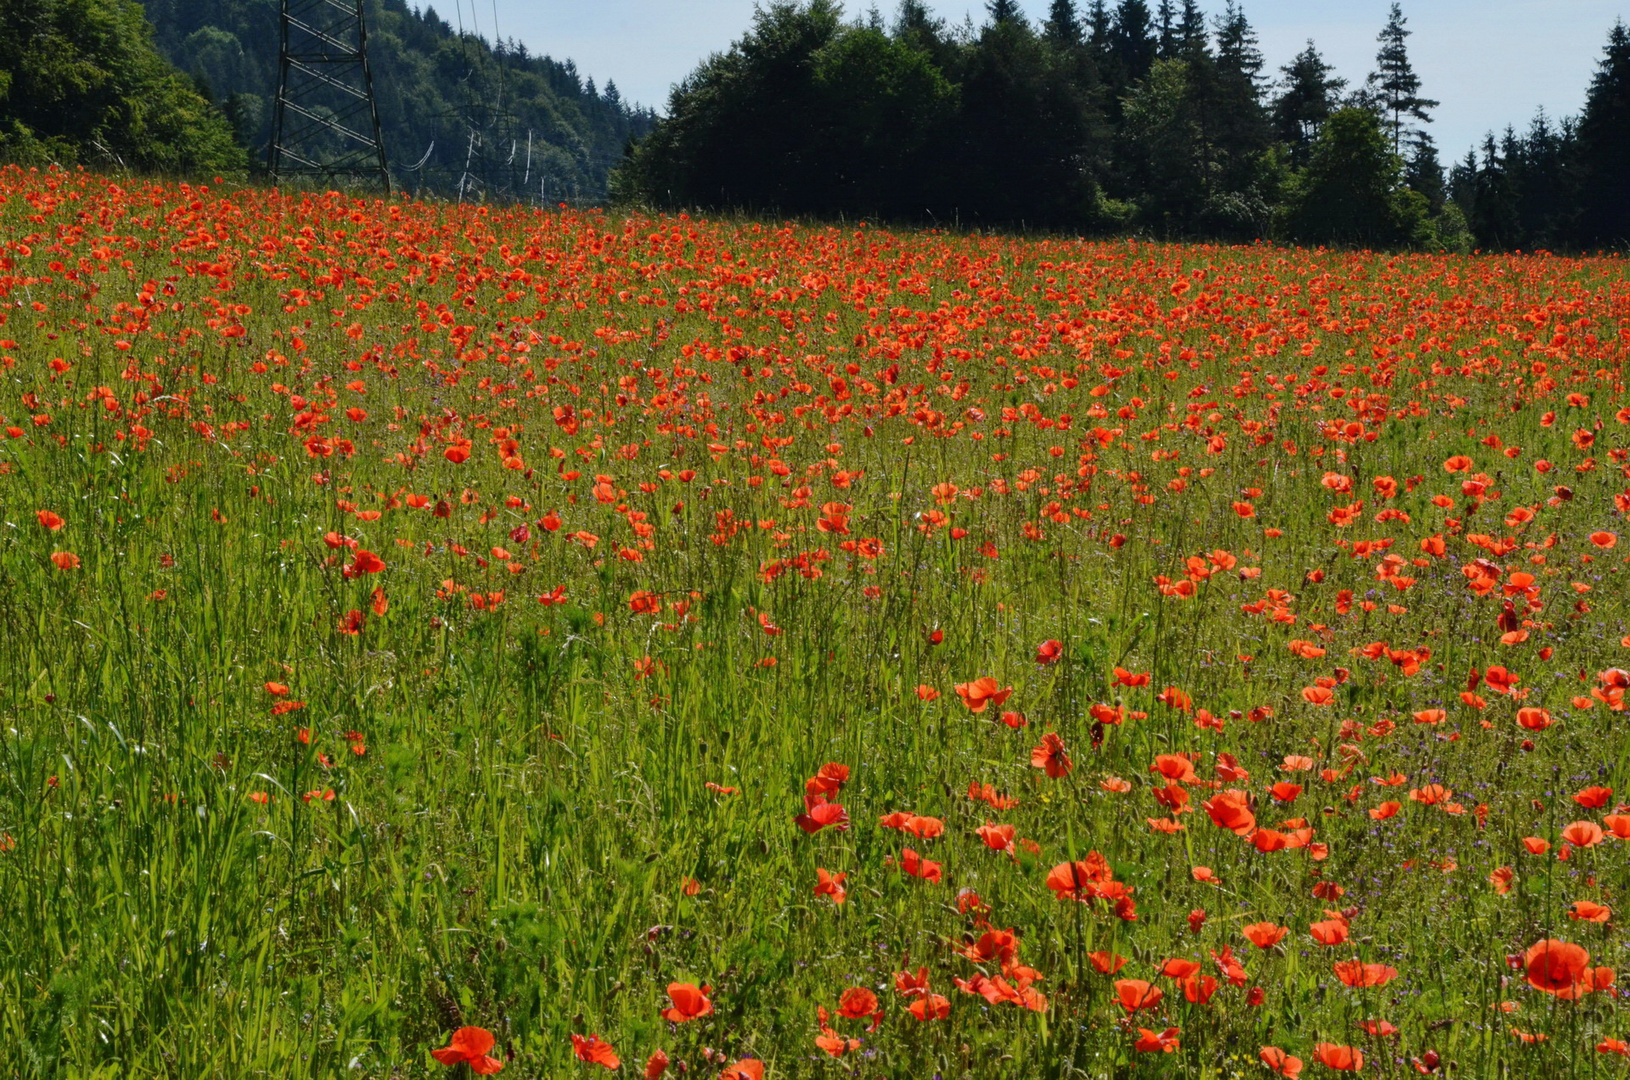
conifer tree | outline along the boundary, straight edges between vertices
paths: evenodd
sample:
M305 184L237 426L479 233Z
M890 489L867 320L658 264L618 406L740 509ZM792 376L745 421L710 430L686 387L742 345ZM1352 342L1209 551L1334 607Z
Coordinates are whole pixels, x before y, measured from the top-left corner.
M1326 63L1310 39L1305 49L1281 70L1283 77L1280 92L1271 107L1274 137L1288 147L1292 164L1297 167L1306 166L1311 146L1321 128L1338 106L1346 81L1335 76L1333 67Z
M1585 107L1579 122L1577 157L1581 182L1578 239L1589 246L1630 243L1630 33L1621 21L1613 27L1601 62L1588 92Z
M1075 48L1083 43L1084 29L1078 14L1074 0L1052 0L1048 17L1044 25L1045 37L1056 46L1064 48Z
M1149 72L1156 55L1157 44L1152 16L1146 0L1119 0L1109 35L1110 54L1115 70L1117 90L1122 90L1146 76Z
M992 24L999 25L1007 23L1024 21L1023 15L1016 0L988 0L987 8Z
M1429 110L1441 103L1420 97L1421 81L1414 71L1407 52L1406 39L1410 34L1399 3L1393 2L1387 24L1378 37L1381 47L1376 57L1377 69L1369 76L1368 85L1385 117L1395 154L1402 154L1405 135L1412 130L1408 124L1408 118L1431 123Z

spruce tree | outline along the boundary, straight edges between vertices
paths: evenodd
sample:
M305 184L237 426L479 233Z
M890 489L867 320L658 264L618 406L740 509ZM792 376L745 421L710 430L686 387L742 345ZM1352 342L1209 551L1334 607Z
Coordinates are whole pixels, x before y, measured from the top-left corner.
M998 25L1024 21L1023 15L1016 0L987 0L987 11L993 25Z
M1281 70L1283 77L1280 91L1272 106L1273 136L1289 148L1292 164L1298 168L1306 166L1311 147L1320 129L1339 105L1346 81L1335 76L1333 67L1326 63L1310 39L1305 49Z
M1116 8L1109 38L1111 59L1115 68L1116 82L1115 89L1122 90L1148 75L1156 55L1157 42L1154 35L1154 22L1146 0L1121 0Z
M1047 39L1057 46L1064 48L1075 48L1083 42L1084 30L1073 0L1052 0L1047 19L1044 25L1044 32Z
M1192 62L1199 55L1208 49L1209 39L1204 15L1195 0L1183 0L1182 13L1177 26L1178 52L1179 58Z
M1368 83L1386 117L1395 154L1401 154L1405 135L1409 129L1405 118L1413 118L1422 122L1431 122L1430 109L1441 103L1420 97L1421 80L1414 72L1407 53L1406 40L1410 34L1399 3L1393 2L1387 24L1378 37L1381 47L1376 58L1377 70L1370 75Z
M1172 0L1160 0L1157 17L1158 31L1157 51L1160 58L1167 59L1174 58L1178 50L1178 30L1177 15Z
M1577 132L1577 157L1581 185L1577 237L1588 246L1630 243L1630 33L1621 21L1611 30L1605 54L1592 81Z
M1405 170L1405 184L1411 190L1418 192L1426 198L1430 212L1434 215L1442 212L1447 197L1443 170L1438 158L1435 142L1427 132L1416 132L1412 137Z

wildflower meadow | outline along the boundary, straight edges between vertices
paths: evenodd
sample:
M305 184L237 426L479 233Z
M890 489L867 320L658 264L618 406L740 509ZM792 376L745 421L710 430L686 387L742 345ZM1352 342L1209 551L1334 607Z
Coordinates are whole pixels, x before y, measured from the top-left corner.
M0 170L0 1037L7 1074L23 1077L938 1077L1616 1077L1630 1070L1630 968L1618 913L1630 900L1629 675L1630 271L1622 257L1461 256L1067 240L388 200L15 169Z

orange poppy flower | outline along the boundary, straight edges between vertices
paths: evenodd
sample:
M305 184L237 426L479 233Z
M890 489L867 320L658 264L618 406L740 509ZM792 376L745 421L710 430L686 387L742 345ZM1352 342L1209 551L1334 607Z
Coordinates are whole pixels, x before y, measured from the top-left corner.
M1203 807L1214 824L1242 836L1256 827L1256 819L1249 806L1249 797L1246 792L1232 789L1223 792L1203 803Z
M1006 852L1012 849L1016 830L1012 824L995 825L987 822L976 829L976 833L989 849L1000 852Z
M985 676L968 683L955 684L954 689L968 709L976 714L984 711L990 703L1002 706L1013 691L1012 686L1001 688L994 677Z
M1331 689L1318 686L1303 687L1301 694L1305 701L1316 706L1322 706L1329 705L1334 699L1335 695Z
M1542 838L1530 836L1523 838L1522 842L1527 850L1532 854L1537 855L1545 855L1549 850L1551 845L1548 841Z
M1569 918L1578 921L1587 921L1599 923L1606 923L1612 918L1612 911L1610 907L1588 900L1578 900L1570 907Z
M661 1014L664 1018L676 1023L686 1022L706 1016L713 1012L713 1005L708 995L711 991L711 987L705 985L699 988L695 984L674 982L668 985L667 991L672 1003L670 1008L662 1010Z
M1163 999L1164 992L1146 981L1133 979L1117 980L1114 985L1118 1003L1129 1015L1143 1009L1152 1009Z
M1270 922L1259 922L1244 926L1243 931L1248 940L1259 949L1266 949L1270 948L1284 938L1289 932L1288 927L1279 926Z
M1067 776L1073 768L1073 764L1060 737L1055 733L1049 732L1043 738L1041 743L1031 751L1031 766L1043 769L1050 778L1057 779Z
M1274 1073L1289 1080L1298 1080L1304 1065L1303 1061L1274 1046L1264 1046L1259 1049L1259 1060Z
M815 776L806 781L806 795L829 795L838 793L850 777L850 767L844 764L829 761L819 769Z
M765 1067L763 1062L759 1059L747 1058L738 1061L724 1069L720 1075L720 1080L763 1080Z
M828 802L824 795L809 796L805 795L805 811L795 817L795 823L806 833L813 834L828 826L832 826L839 831L846 831L850 824L846 809L840 804Z
M670 1062L669 1056L662 1050L658 1049L652 1053L645 1064L643 1072L644 1080L658 1080L665 1073Z
M1036 663L1044 665L1056 662L1062 655L1063 647L1060 641L1050 639L1037 646L1035 659Z
M875 993L869 989L861 987L850 987L841 995L839 1003L839 1015L848 1019L863 1019L877 1014L880 1008L878 999Z
M1344 984L1350 987L1377 987L1385 985L1397 977L1398 973L1396 969L1386 965L1375 963L1366 963L1356 960L1338 961L1333 967L1335 973Z
M574 1053L579 1060L600 1065L611 1070L617 1070L622 1062L611 1045L592 1034L586 1038L572 1032L571 1037Z
M447 1047L430 1051L432 1057L441 1064L451 1066L461 1063L469 1064L472 1073L479 1075L494 1075L503 1069L505 1063L488 1055L495 1043L495 1038L492 1033L480 1027L466 1026L455 1031Z
M817 867L817 874L818 880L813 889L814 894L818 896L822 895L829 896L835 905L842 905L846 899L846 891L843 884L847 876L846 872L833 874L824 868Z
M1321 1042L1315 1045L1314 1056L1321 1064L1335 1071L1361 1071L1364 1063L1363 1054L1356 1048Z
M914 1000L907 1010L920 1021L925 1022L937 1019L947 1019L950 1011L948 1000L939 994L928 993Z
M1546 993L1559 994L1570 991L1582 981L1589 970L1589 954L1582 946L1545 938L1529 948L1523 957L1526 979L1531 986Z
M1339 919L1329 919L1310 924L1309 931L1312 937L1321 944L1328 946L1335 946L1343 943L1348 939L1349 933L1348 923Z
M1562 838L1574 846L1589 848L1604 841L1605 835L1601 827L1592 822L1584 821L1576 821L1564 827L1561 833Z
M60 570L66 571L78 569L81 564L80 557L73 553L64 551L56 551L51 554L50 561Z
M1089 961L1097 972L1101 974L1115 974L1128 962L1127 958L1109 952L1099 951L1087 953Z
M50 531L60 530L65 525L65 520L57 514L48 510L40 510L35 513L39 526Z
M1597 531L1590 534L1590 540L1593 545L1605 549L1611 549L1616 545L1617 537L1615 533L1608 531Z
M1180 1028L1170 1027L1159 1033L1140 1027L1138 1039L1134 1045L1135 1050L1143 1052L1157 1052L1172 1053L1178 1050L1180 1046L1179 1036Z
M1587 809L1598 809L1605 805L1611 798L1613 794L1613 789L1599 786L1588 787L1573 795L1572 799L1579 805Z

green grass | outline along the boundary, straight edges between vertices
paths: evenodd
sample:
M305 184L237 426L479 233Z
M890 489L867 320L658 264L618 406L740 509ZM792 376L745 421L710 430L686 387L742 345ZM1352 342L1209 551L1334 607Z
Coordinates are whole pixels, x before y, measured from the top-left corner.
M1427 257L1006 239L376 203L163 185L119 190L102 177L0 171L0 415L0 701L0 1039L9 1071L25 1077L412 1077L448 1074L428 1056L464 1023L494 1031L507 1077L579 1075L571 1033L609 1039L632 1076L658 1047L702 1077L747 1056L778 1077L1259 1076L1258 1046L1278 1045L1309 1062L1318 1041L1364 1048L1367 1074L1401 1077L1429 1049L1463 1077L1620 1076L1624 1059L1593 1047L1626 1034L1617 988L1568 1002L1532 989L1506 961L1546 936L1585 945L1594 963L1626 970L1620 927L1567 919L1572 902L1629 903L1623 841L1535 857L1521 843L1612 812L1630 781L1623 713L1569 704L1626 661L1625 547L1594 548L1592 531L1623 533L1626 275L1622 260ZM958 907L972 889L1042 977L1045 1013L962 993L979 912ZM1221 752L1237 755L1264 826L1303 816L1329 853L1259 852L1199 810ZM1052 895L1048 870L1096 850L1134 891L1136 922ZM1479 598L1459 568L1478 557L1537 577L1529 641L1499 645L1502 588ZM876 990L887 1015L840 1061L816 1049L816 1012L854 984ZM847 832L798 830L805 782L828 760L849 765ZM1536 733L1515 724L1517 702L1481 687L1486 709L1461 704L1468 670L1507 665L1559 723ZM1151 761L1198 752L1185 831L1156 833ZM1249 974L1199 1006L1157 968L1227 946ZM1115 950L1166 998L1127 1029L1095 950ZM1239 559L1184 598L1162 596L1153 579L1219 548ZM950 1018L917 1022L892 975L925 964ZM713 1015L679 1026L659 1018L671 981L712 985ZM989 674L1014 691L1004 706L972 715L952 687ZM1385 988L1346 989L1330 965L1354 957L1398 968ZM1416 676L1350 651L1373 641L1432 652ZM1029 763L1045 732L1061 735L1076 767L1055 781ZM922 842L876 824L895 810L944 819L944 836ZM1334 386L1367 395L1369 442L1331 439L1323 425L1360 417ZM329 531L381 556L385 570L348 579ZM1340 907L1352 912L1347 945L1319 947L1306 928ZM997 854L973 830L1006 821L1040 848ZM1134 1052L1136 1026L1182 1028L1176 1054ZM1156 700L1171 685L1225 723L1219 732ZM944 865L938 886L894 868L906 846ZM1257 951L1239 928L1265 919L1291 928L1279 948ZM842 907L812 893L817 867L849 874ZM1351 672L1324 708L1299 692L1340 665ZM1433 781L1453 788L1462 815L1409 800ZM1092 739L1094 703L1142 713ZM1280 589L1294 624L1240 610ZM849 536L818 529L826 502L850 504ZM1411 589L1376 581L1383 554L1402 555ZM973 781L1020 799L1004 812L966 797ZM1593 783L1618 793L1598 811L1568 799ZM1476 506L1460 483L1477 472L1500 494ZM1265 792L1287 777L1307 789L1281 810ZM817 551L819 577L768 565ZM630 610L638 590L661 594L661 615ZM1359 498L1365 510L1341 529L1327 515ZM1151 674L1147 687L1116 686L1115 667ZM1386 538L1395 546L1354 559L1350 542ZM1373 1017L1402 1029L1384 1040L1357 1027ZM1517 872L1507 896L1486 880L1501 865ZM1291 753L1316 761L1294 777L1276 768ZM1057 664L1034 662L1046 639L1064 643ZM1354 480L1350 496L1320 483L1329 470ZM1514 539L1498 558L1466 538ZM313 456L311 435L352 446ZM875 560L839 545L879 540Z

